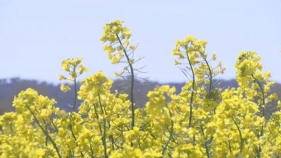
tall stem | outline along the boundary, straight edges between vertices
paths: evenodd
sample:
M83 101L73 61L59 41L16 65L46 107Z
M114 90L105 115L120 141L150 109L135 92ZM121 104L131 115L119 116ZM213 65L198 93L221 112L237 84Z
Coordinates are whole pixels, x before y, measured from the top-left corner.
M162 152L163 157L164 157L165 151L166 151L169 144L173 136L174 132L174 121L172 119L172 114L170 110L167 105L166 103L166 107L168 108L171 120L171 131L169 131L169 135L170 133L169 137L164 146Z
M252 73L252 76L257 83L262 93L262 103L263 101L262 110L262 116L265 118L263 119L267 119L265 117L265 93L263 88L261 84L257 78L256 79ZM264 132L264 125L262 125L261 132L260 136L258 137L263 136ZM262 152L261 146L259 143L258 152L259 157L261 152Z
M72 111L76 111L75 110L77 99L77 85L76 76L74 79L74 100L73 107ZM75 70L74 69L74 71L75 71Z
M134 85L134 70L132 65L130 61L130 59L126 50L124 47L122 42L118 35L119 34L116 34L117 40L118 38L119 43L122 48L125 55L125 56L130 68L131 78L131 85L130 89L131 87L130 91L131 90L130 94L131 94L130 96L131 106L132 118L131 127L132 131L134 126L135 126L135 115L134 110L135 112L134 101L134 97L133 93Z
M240 155L241 155L243 150L244 144L244 140L242 136L242 132L240 128L239 127L238 123L236 122L234 118L232 118L233 121L238 130L240 139Z
M207 137L205 137L205 135L204 130L202 125L200 126L204 139L204 144L206 150L207 158L211 158L210 152L209 149L207 142L207 140L205 140Z
M192 125L192 116L193 110L192 112L193 108L193 99L194 95L195 83L195 75L192 64L191 63L188 53L188 48L186 47L185 46L187 58L192 74L192 88L190 102L190 110L189 123L189 127L193 126Z
M210 93L213 89L213 85L212 80L213 82L213 78L212 74L213 76L212 71L208 62L204 57L204 60L208 68L209 74L209 82L210 80L209 87L209 91Z
M29 110L33 116L36 122L40 128L47 137L51 142L56 151L59 158L62 158L60 154L59 150L56 144L49 134L47 130L48 129L44 130L44 129L39 122L39 121L35 115L31 110L28 106L28 108Z
M107 153L106 138L106 131L107 133L106 128L106 120L104 116L103 121L103 127L104 129L103 134L102 138L103 136L102 143L103 141L104 151L104 157L107 158L108 157ZM107 115L105 113L105 107L102 106L100 94L98 94L99 103L100 105L103 116Z

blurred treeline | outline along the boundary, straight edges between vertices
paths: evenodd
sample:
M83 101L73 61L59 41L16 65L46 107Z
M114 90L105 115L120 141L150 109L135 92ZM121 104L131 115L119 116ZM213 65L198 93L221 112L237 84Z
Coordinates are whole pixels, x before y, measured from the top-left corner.
M0 114L3 114L4 112L13 111L12 103L14 96L17 96L19 92L28 88L32 88L36 90L40 94L47 96L50 98L54 98L57 102L57 106L67 111L71 111L74 99L73 100L74 94L73 90L69 92L65 93L60 90L60 84L56 84L44 82L40 82L35 80L26 80L18 78L12 78L10 79L0 79ZM181 87L186 83L160 83L152 81L148 81L144 82L137 80L135 82L135 94L134 94L136 102L136 106L139 108L144 107L146 102L148 100L146 96L148 91L153 90L156 85L166 85L175 86L177 90L177 95L181 91ZM115 80L111 90L113 94L117 90L121 93L125 93L129 94L129 90L130 82L123 80ZM216 88L221 88L238 87L236 80L216 80L215 83ZM274 92L281 96L281 84L274 84L276 85L272 88L272 92ZM268 109L270 113L276 110L276 102L275 104Z

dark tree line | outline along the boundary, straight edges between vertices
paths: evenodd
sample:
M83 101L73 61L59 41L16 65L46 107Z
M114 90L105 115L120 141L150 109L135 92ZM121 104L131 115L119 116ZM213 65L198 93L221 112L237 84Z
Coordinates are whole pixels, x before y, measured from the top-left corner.
M16 97L19 92L28 88L32 88L36 90L40 94L53 98L57 101L57 105L62 109L68 111L72 110L71 104L72 106L74 93L73 91L65 93L60 90L60 84L56 84L44 82L40 82L35 80L26 80L18 78L12 78L10 79L0 79L0 114L3 114L4 112L13 111L12 103L15 95ZM179 93L184 83L160 83L151 81L149 82L142 82L136 79L135 88L135 93L136 107L140 108L144 107L146 102L148 100L146 96L148 91L153 90L156 85L162 85L167 84L171 86L175 86L178 91L175 93ZM112 89L113 94L117 90L122 93L127 93L128 95L130 91L128 87L130 83L123 80L115 80ZM236 80L221 80L216 82L216 87L219 88L238 87ZM281 84L277 84L272 88L272 92L276 92L281 97ZM71 84L70 87L74 87ZM79 106L79 101L78 104Z

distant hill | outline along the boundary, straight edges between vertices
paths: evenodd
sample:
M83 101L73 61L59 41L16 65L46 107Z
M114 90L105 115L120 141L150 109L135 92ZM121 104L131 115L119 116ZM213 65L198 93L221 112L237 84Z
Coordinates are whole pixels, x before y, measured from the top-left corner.
M58 84L56 85L51 83L43 82L39 82L35 80L26 80L18 78L12 78L10 79L0 79L0 114L9 111L13 111L12 103L14 96L18 95L19 92L28 88L32 88L38 91L38 93L48 97L56 100L58 105L61 109L65 109L67 111L72 111L70 106L73 102L74 91L65 93L60 90L60 85ZM148 100L146 96L148 91L153 90L156 85L166 85L175 86L178 94L181 90L181 88L185 83L160 83L152 81L146 82L142 82L138 80L135 83L135 98L137 107L144 107L146 102ZM111 90L113 91L117 90L122 93L129 93L130 82L126 82L123 80L115 80ZM217 88L237 87L238 85L235 79L231 80L215 80L215 84ZM281 84L277 84L272 88L272 92L276 92L281 97Z

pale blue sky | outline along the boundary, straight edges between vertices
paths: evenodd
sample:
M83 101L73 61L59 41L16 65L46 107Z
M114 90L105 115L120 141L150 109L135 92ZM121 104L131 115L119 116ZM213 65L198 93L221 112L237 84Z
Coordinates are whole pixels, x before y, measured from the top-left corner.
M84 65L90 69L89 73L80 77L84 77L101 70L105 71L106 75L114 79L114 71L120 70L122 66L111 65L106 53L102 49L103 44L100 40L105 23L118 19L125 21L125 26L129 27L133 33L132 42L138 44L136 55L146 56L139 66L146 65L146 69L149 73L141 75L145 77L150 77L151 80L163 82L177 82L186 81L185 77L174 64L174 58L170 55L177 39L182 39L189 35L195 36L199 39L204 39L208 40L207 53L217 52L217 59L223 61L223 65L227 67L226 73L219 78L230 79L235 77L235 70L234 65L238 54L242 51L255 51L261 56L264 67L272 72L272 79L281 82L281 9L281 0L270 0L266 1L252 0L244 1L240 0L230 1L221 0L207 1L183 1L153 0L131 1L127 0L105 1L83 0L0 0L0 78L20 77L24 79L35 79L58 83L58 75L62 72L60 66L63 59L70 57L84 57Z

